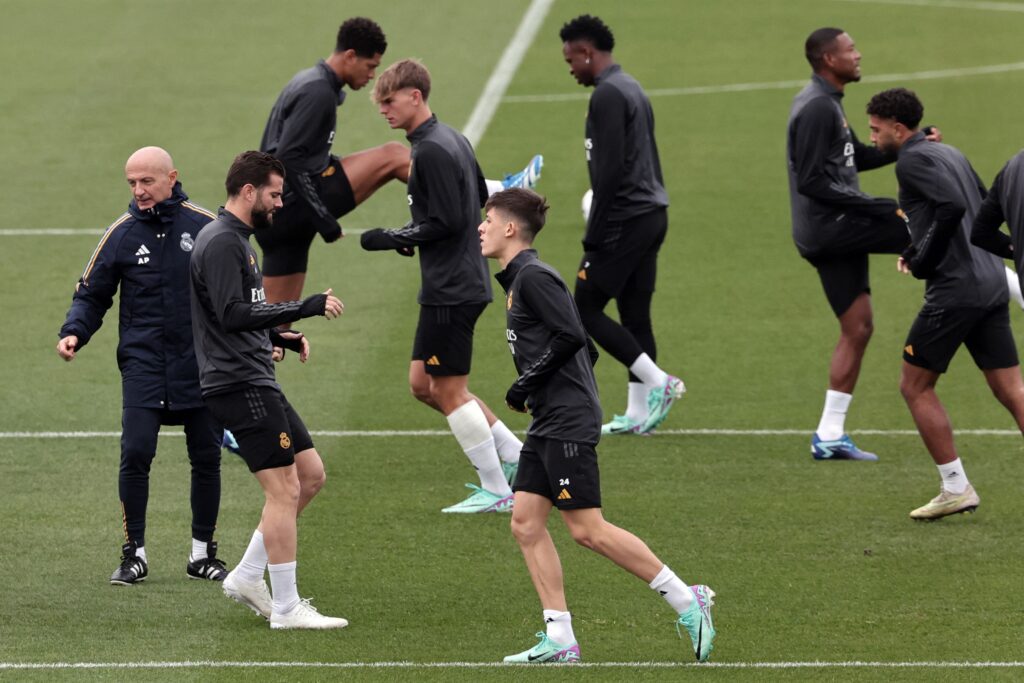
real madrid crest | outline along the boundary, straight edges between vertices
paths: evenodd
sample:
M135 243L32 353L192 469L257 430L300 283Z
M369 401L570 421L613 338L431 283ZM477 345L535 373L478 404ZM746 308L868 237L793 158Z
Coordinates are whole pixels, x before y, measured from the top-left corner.
M190 233L186 232L182 234L180 243L180 247L183 251L187 252L191 252L194 246L194 242L193 238Z

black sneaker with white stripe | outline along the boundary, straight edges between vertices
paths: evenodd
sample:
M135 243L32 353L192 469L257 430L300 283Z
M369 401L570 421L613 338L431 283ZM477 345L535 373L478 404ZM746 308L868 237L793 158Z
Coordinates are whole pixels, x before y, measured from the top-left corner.
M190 579L195 579L217 581L223 581L228 573L224 562L216 558L217 544L214 540L207 544L207 557L195 560L190 559L186 569L187 574Z
M136 544L131 541L122 545L122 555L120 567L110 576L110 585L116 585L127 586L144 581L148 574L148 567L145 560L137 556L136 552L137 548Z

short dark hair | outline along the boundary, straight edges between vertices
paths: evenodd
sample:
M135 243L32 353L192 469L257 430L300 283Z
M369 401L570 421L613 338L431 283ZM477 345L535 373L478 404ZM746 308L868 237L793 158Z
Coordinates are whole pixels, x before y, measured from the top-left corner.
M614 47L614 37L610 28L599 18L585 13L569 21L562 26L559 36L564 43L582 40L591 42L598 51L611 52Z
M875 94L867 104L866 111L868 115L897 121L912 130L917 128L923 116L924 106L914 92L904 88L893 88Z
M544 226L546 221L546 214L549 208L544 197L531 190L523 188L511 188L496 193L490 196L485 204L485 210L494 209L505 213L514 218L526 234L527 239L530 243Z
M250 184L257 188L263 187L269 183L270 176L275 174L285 178L285 167L277 158L267 153L249 150L236 156L228 172L225 185L229 197L236 197L245 185Z
M838 36L845 32L843 29L830 27L816 29L808 37L805 43L805 55L807 60L815 72L819 71L824 62L824 56L831 48Z
M385 53L387 46L386 38L380 26L372 20L364 17L355 17L347 20L341 24L337 36L335 52L342 52L351 49L360 57L366 58Z

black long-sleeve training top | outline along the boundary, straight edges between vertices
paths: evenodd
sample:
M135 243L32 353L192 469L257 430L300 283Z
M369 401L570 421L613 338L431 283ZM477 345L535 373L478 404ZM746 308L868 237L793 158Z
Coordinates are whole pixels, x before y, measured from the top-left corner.
M997 175L975 218L971 237L972 243L1003 258L1013 259L1018 273L1024 273L1024 149L1009 160ZM1004 221L1009 226L1009 236L999 230Z
M896 200L869 196L859 189L858 171L869 170L895 161L895 155L883 153L874 146L861 144L848 123L841 102L844 94L816 73L809 83L795 97L790 111L787 134L787 161L792 219L792 235L800 254L805 257L814 256L831 242L830 230L842 229L844 225L839 217L848 212L873 215L893 213L898 209Z
M481 209L487 198L486 184L471 145L461 134L432 117L407 135L411 145L411 169L407 188L412 220L403 228L370 230L361 235L362 247L369 250L384 250L413 247L418 248L421 271L421 288L417 299L421 305L446 306L491 302L492 293L486 260L482 255L477 231L481 218Z
M1005 272L1000 258L970 244L971 226L985 195L984 185L962 153L950 145L926 142L924 132L918 132L901 147L896 167L900 206L908 214L912 245L904 255L915 277L926 279L925 305L934 308L991 307L1008 302Z
M277 387L272 358L270 328L325 313L326 294L317 294L300 301L267 304L265 297L258 257L249 240L254 230L222 207L216 220L207 225L196 240L191 262L191 293L192 323L201 389L204 396L236 390L248 385Z
M341 228L320 199L317 189L318 176L326 169L331 159L331 150L336 131L337 109L344 101L346 94L335 72L321 59L317 64L296 74L280 93L270 113L260 145L260 151L275 155L286 167L284 204L302 201L309 207L316 223L316 228L326 240L331 241L341 235Z
M585 126L585 147L593 199L583 243L586 251L599 250L607 237L609 224L624 221L670 205L666 194L654 132L654 116L649 100L639 83L616 63L597 76L595 88L590 98Z
M585 331L571 293L555 269L539 260L535 250L529 249L521 252L507 264L506 268L495 276L506 292L507 329L506 337L519 376L510 391L526 394L526 403L533 418L527 435L564 441L595 444L599 441L602 416L593 368L597 353Z

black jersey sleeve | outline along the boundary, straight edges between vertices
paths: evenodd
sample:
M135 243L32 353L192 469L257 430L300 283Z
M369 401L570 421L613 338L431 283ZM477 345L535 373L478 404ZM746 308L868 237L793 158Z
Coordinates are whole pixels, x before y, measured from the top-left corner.
M235 235L223 234L213 238L202 255L203 261L200 265L214 314L227 332L235 332L268 329L304 318L323 314L326 295L316 294L304 300L269 304L264 301L252 302L253 296L245 284L244 269L249 262L242 242Z
M394 229L375 229L364 232L361 236L361 246L368 250L385 250L410 247L447 238L464 227L461 212L463 198L458 169L444 148L430 141L424 141L419 144L414 163L416 178L417 194L412 201L426 204L422 215L426 217L418 222L412 221L403 227Z
M982 203L972 225L971 240L972 244L1006 259L1014 258L1011 237L999 229L1005 221L1005 215L999 199L1004 181L1005 166L997 175L990 191Z
M320 198L312 178L325 169L310 168L310 159L315 158L323 148L324 140L328 140L332 129L337 100L329 90L322 88L308 88L295 98L287 116L283 119L282 128L274 155L285 165L289 185L312 211L317 231L329 242L338 239L343 232Z
M931 277L947 252L950 243L967 209L967 203L960 188L947 173L943 173L928 157L918 154L902 157L895 168L901 190L925 197L934 207L934 218L929 226L913 226L914 216L911 214L913 244L903 255L914 277L924 279Z
M536 359L520 375L509 390L509 397L521 397L522 400L542 386L581 349L587 346L588 338L575 310L572 298L564 284L555 275L540 268L525 268L518 278L520 301L527 306L551 333L549 345L537 354Z
M892 199L872 197L852 187L833 181L826 172L826 164L832 140L837 136L835 104L826 98L817 98L808 102L793 123L792 163L794 167L797 191L806 196L821 202L874 215L895 212L899 205Z
M583 241L585 251L597 250L602 242L608 219L608 215L613 203L622 178L626 175L625 166L625 138L627 101L625 95L612 86L596 89L590 100L588 115L591 126L592 144L595 163L591 164L591 180L593 201Z

